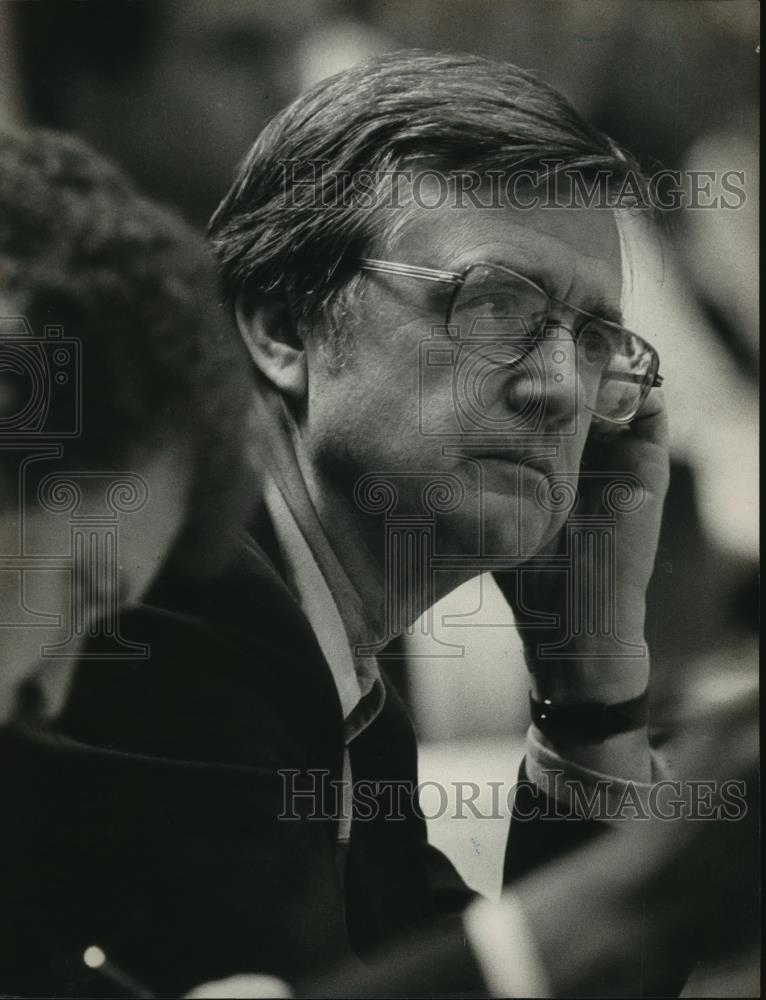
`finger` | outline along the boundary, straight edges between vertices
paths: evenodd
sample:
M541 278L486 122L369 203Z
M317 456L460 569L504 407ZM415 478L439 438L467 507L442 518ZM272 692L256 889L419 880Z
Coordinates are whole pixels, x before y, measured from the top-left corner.
M648 395L639 412L629 426L629 432L636 439L650 441L661 446L667 447L669 440L669 429L665 397L662 389L653 389Z
M628 425L613 431L594 424L583 455L583 467L596 472L628 473L638 476L652 493L664 495L669 477L669 433L666 406L661 390L653 390L636 418Z

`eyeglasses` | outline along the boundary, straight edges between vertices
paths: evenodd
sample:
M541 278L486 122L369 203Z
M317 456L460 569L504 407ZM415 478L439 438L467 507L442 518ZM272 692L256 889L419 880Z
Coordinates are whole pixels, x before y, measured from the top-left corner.
M446 305L445 327L469 333L490 321L493 330L505 330L519 342L519 330L524 342L519 358L530 352L553 324L551 318L554 305L564 306L581 320L570 329L578 349L578 359L586 368L596 386L590 411L600 419L619 424L629 423L639 412L651 389L662 385L663 379L659 372L660 359L655 349L641 337L617 323L597 316L552 296L532 280L503 265L480 262L472 264L461 272L453 272L363 257L360 262L362 269L455 286Z

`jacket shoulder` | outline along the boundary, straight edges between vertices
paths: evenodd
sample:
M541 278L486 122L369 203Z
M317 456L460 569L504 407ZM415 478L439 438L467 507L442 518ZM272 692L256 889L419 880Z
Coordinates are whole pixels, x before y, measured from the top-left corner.
M120 638L141 651L126 657L113 641L93 640L79 663L67 705L55 728L68 737L116 750L224 763L272 766L286 759L315 761L342 752L342 715L332 676L305 617L285 585L263 559L239 558L221 577L192 588L182 581L162 580L146 602L120 617Z

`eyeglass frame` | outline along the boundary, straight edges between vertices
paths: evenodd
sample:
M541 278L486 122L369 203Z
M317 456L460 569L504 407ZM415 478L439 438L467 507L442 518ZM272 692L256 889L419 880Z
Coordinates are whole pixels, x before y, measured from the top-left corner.
M543 295L549 304L549 316L551 303L561 305L578 314L629 334L643 344L654 360L647 375L645 387L633 412L627 417L614 418L597 415L598 419L621 425L630 423L640 411L652 389L661 387L664 382L663 376L659 374L660 358L655 348L639 335L618 323L605 319L569 303L550 294L533 280L505 265L487 261L472 262L459 272L443 270L372 258L361 258L359 263L362 270L404 276L437 283L450 284L455 286L446 310L446 326L449 327L456 299L470 272L475 268L484 266L502 271L529 284Z

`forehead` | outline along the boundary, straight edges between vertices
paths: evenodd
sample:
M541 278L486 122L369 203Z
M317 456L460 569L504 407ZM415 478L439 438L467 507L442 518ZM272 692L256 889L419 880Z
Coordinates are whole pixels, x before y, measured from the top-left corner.
M539 207L524 209L507 205L482 206L456 203L454 197L438 197L432 193L431 197L407 198L406 207L388 209L393 235L376 249L376 255L411 264L457 271L479 260L494 261L545 279L551 293L563 297L575 294L598 295L619 306L622 287L621 245L614 212L608 209L588 208ZM396 218L396 211L403 212L401 220Z

